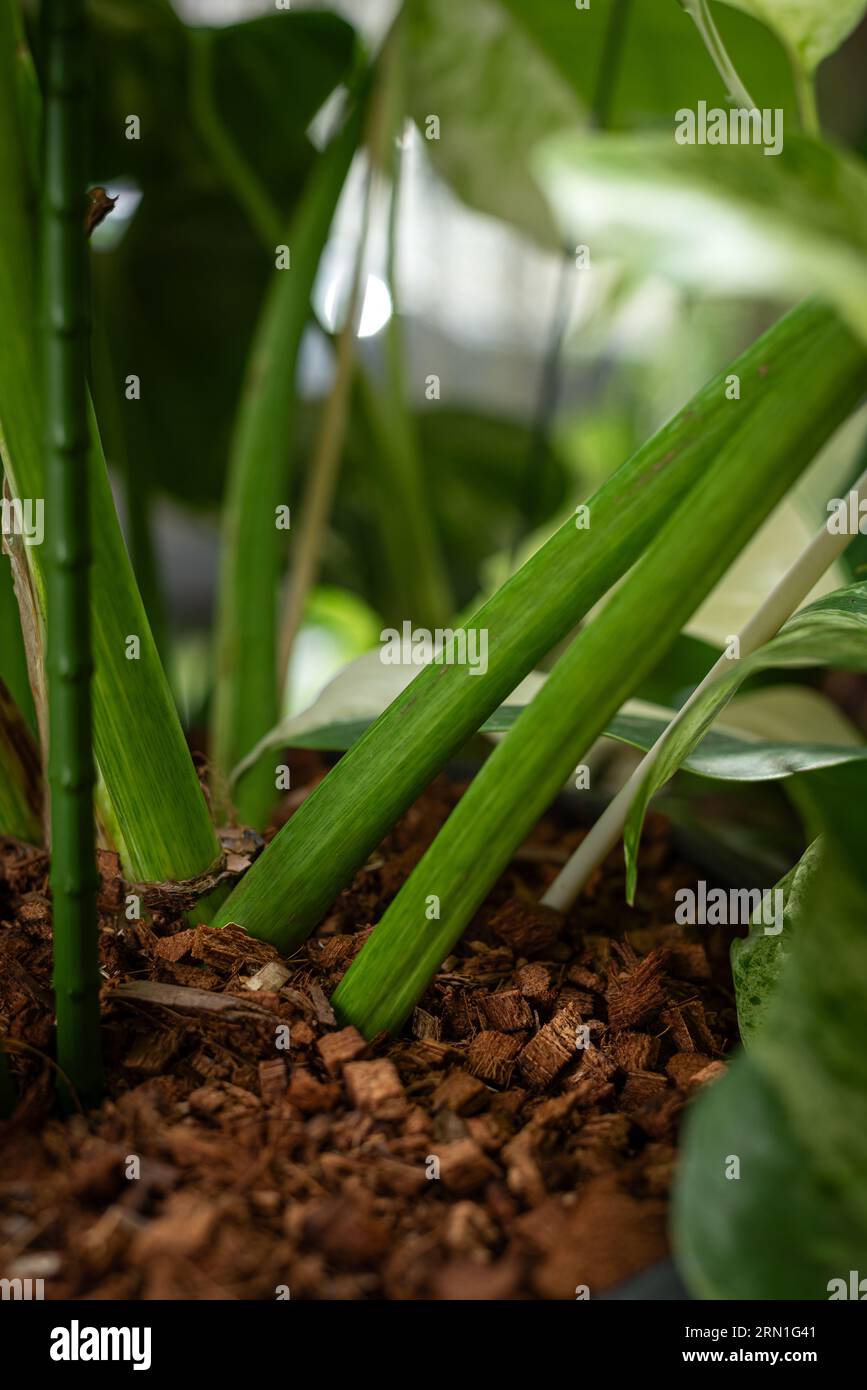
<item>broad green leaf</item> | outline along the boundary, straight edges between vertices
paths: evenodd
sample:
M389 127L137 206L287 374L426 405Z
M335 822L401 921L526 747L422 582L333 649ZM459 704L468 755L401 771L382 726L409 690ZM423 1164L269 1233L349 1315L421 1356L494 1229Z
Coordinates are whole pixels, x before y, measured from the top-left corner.
M867 1240L867 1013L867 934L867 863L863 850L864 771L848 768L843 797L838 776L810 787L810 805L819 814L810 827L825 826L825 846L819 870L809 876L790 950L770 1005L748 1053L735 1058L728 1075L699 1097L687 1121L674 1199L673 1230L676 1259L696 1297L739 1299L826 1299L839 1289L831 1280L849 1281L849 1270L862 1270ZM730 1176L733 1158L739 1162L739 1177Z
M767 933L762 922L751 922L748 935L732 942L731 959L741 1040L747 1048L751 1046L765 1020L771 999L790 948L793 933L801 930L806 892L821 862L821 840L812 843L799 861L774 888L783 892L783 929L779 934Z
M836 722L828 729L828 708L815 692L791 690L793 708L786 692L774 692L776 712L765 717L787 733L786 739L750 735L734 720L708 732L699 744L681 763L687 771L716 780L750 783L781 780L810 770L867 760L867 745L851 740ZM326 685L307 708L280 721L241 762L234 772L236 778L268 751L281 748L310 748L325 751L347 751L419 674L415 666L383 664L378 646L345 665ZM636 701L629 701L604 729L603 736L646 752L667 729L675 713L673 709L658 710ZM493 734L507 733L547 679L544 673L532 672L480 726L481 732ZM823 737L818 737L820 723L826 722ZM730 713L735 716L739 708L736 701ZM838 741L832 741L832 734L844 734ZM818 712L810 696L819 702Z
M536 50L499 0L417 0L407 10L409 110L426 139L426 147L437 168L465 201L484 211L515 221L543 243L556 244L555 230L549 212L527 169L526 154L543 135L584 122L586 110L569 82ZM470 64L465 59L470 51L475 56Z
M763 671L811 666L831 666L858 671L867 671L867 583L847 587L821 599L794 615L772 640L752 654L732 663L732 668L704 691L686 713L671 727L635 795L623 835L627 866L627 891L631 901L635 888L637 872L637 850L648 802L698 744L739 686L751 675ZM795 762L791 771L808 771L805 765L797 766L799 755L793 751ZM851 753L832 760L842 762L852 761Z
M93 255L94 288L116 370L113 408L120 414L130 466L164 491L196 505L217 503L222 495L234 415L258 315L273 272L276 242L290 242L289 223L318 155L306 132L312 116L353 67L354 39L352 28L332 13L282 12L212 31L184 26L166 0L97 0L94 16L94 65L102 79L94 85L93 181L112 187L112 180L130 180L144 195L119 245ZM231 159L223 165L198 119L192 84L194 43L209 46L212 106L226 139L271 204L283 232L265 244L237 194ZM141 400L130 404L123 395L126 373L135 371L142 383ZM141 139L127 140L125 118L131 112L141 119ZM104 387L96 396L100 421L104 415ZM110 457L116 450L112 436L105 441Z
M807 72L812 72L823 59L835 51L855 28L863 16L867 5L864 0L723 0L728 4L760 20L776 33L784 45L795 54Z
M630 258L700 291L788 299L812 290L828 299L863 337L867 334L867 172L860 162L830 146L786 132L781 153L769 157L759 145L678 145L671 136L553 136L537 151L536 168L566 238Z
M439 119L439 139L425 139L424 146L437 171L467 203L483 212L506 218L544 243L557 243L553 225L530 172L532 144L548 132L586 127L594 110L604 107L604 119L615 128L664 124L670 131L673 112L702 98L724 100L724 93L693 23L673 0L631 0L616 74L610 82L604 75L606 38L614 0L594 0L588 9L579 10L568 0L415 0L407 9L410 54L409 111L424 136L429 115ZM734 12L724 15L723 36L746 82L754 82L766 105L788 108L792 96L785 56L772 35L748 17ZM600 103L601 86L608 94Z

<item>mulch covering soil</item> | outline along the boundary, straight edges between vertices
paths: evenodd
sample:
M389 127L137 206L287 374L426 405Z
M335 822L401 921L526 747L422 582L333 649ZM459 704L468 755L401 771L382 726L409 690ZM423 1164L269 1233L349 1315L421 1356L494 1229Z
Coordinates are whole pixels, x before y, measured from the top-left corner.
M406 814L303 948L289 961L238 929L187 928L175 904L157 902L138 922L128 922L116 858L102 854L101 934L104 1027L110 1098L91 1115L59 1119L53 1099L50 906L45 853L0 840L0 1009L6 1034L30 1046L10 1057L24 1099L13 1121L0 1128L0 1277L44 1278L46 1298L155 1299L354 1299L572 1299L581 1284L595 1297L665 1256L668 1198L683 1107L720 1073L737 1033L724 934L672 926L674 892L697 878L674 851L665 821L651 817L645 838L637 909L624 905L622 855L612 855L569 915L537 906L538 897L583 833L550 815L521 849L398 1038L365 1042L355 1029L337 1025L328 1001L336 984L460 795L460 788L439 778Z

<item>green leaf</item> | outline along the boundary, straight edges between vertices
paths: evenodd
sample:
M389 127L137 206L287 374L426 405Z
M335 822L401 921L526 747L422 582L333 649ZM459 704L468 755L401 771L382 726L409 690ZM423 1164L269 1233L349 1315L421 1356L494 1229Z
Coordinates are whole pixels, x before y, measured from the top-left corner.
M307 748L325 751L347 751L416 677L414 667L384 665L378 647L348 663L326 685L307 708L280 721L241 762L234 772L236 778L271 750L282 748ZM710 730L680 764L687 771L715 780L750 783L780 781L808 771L867 760L867 744L851 742L809 741L802 721L809 716L813 725L826 718L825 706L792 709L791 702L777 699L777 717L784 719L789 737L785 740L754 736L738 727L722 727ZM651 710L632 700L610 721L601 735L646 752L669 727L676 710ZM480 726L481 733L507 733L547 679L544 673L532 672ZM711 661L706 663L696 680L702 677ZM797 692L807 697L814 692Z
M17 603L12 582L11 567L4 557L0 561L0 675L31 730L36 731L35 711L28 677L26 658Z
M423 135L434 130L427 122L432 115L439 123L438 138L425 139L425 146L439 171L465 201L486 212L512 220L543 243L556 244L555 229L548 210L519 153L531 149L544 134L582 122L586 111L569 82L527 40L526 35L498 0L416 0L407 11L409 109ZM472 64L465 61L467 52L475 54Z
M249 360L233 438L223 522L223 544L217 619L217 675L213 731L214 790L217 803L225 811L225 779L241 758L276 722L279 709L277 636L279 585L285 558L287 531L277 525L278 509L288 503L290 444L297 415L296 368L302 336L309 314L309 298L334 211L360 135L364 107L357 103L343 129L337 134L316 165L289 232L291 267L274 271ZM273 774L260 766L236 789L236 807L245 823L262 828L275 795Z
M32 735L2 679L0 679L0 835L10 835L33 844L40 844L43 838L41 819L42 775L41 761Z
M92 256L93 278L115 368L115 410L121 412L130 467L160 489L193 505L216 504L222 496L236 407L256 325L274 267L274 242L264 244L238 194L235 165L223 163L197 116L192 44L206 45L211 59L211 100L220 129L274 210L288 242L289 225L318 158L306 131L312 116L353 69L353 29L333 14L285 12L215 30L187 29L163 0L100 0L96 7L94 66L102 78L95 86L93 179L110 187L120 177L133 182L144 195L118 246ZM130 404L123 395L126 372L136 372L142 383L141 400ZM141 140L125 139L125 118L130 112L141 116ZM96 399L103 420L103 394Z
M107 797L105 813L128 875L137 881L192 878L208 869L219 857L219 847L134 580L110 490L98 429L91 417L89 469L91 534L97 538L91 580L92 637L95 668L92 691L95 756ZM16 39L11 0L0 0L0 243L0 320L5 328L0 345L0 448L6 475L15 496L34 499L44 498L44 466L38 371L35 348L34 233L29 221L28 179L13 98ZM44 602L42 546L28 549L38 604ZM127 660L127 638L140 637L140 659Z
M631 901L634 894L637 874L637 851L647 806L654 793L663 785L697 745L738 687L750 676L762 671L810 666L832 666L859 671L867 671L867 584L861 583L841 589L795 614L772 640L753 653L733 663L733 669L711 684L668 732L656 756L636 792L625 827L624 842L627 866L627 891ZM851 750L837 750L839 755L811 763L815 767L853 761ZM793 749L790 771L807 771L811 760L809 753L802 763L800 753Z
M733 430L704 471L700 485L688 492L607 603L570 644L533 700L484 765L342 979L333 1001L339 1015L369 1036L399 1027L532 827L632 690L655 666L683 624L834 428L846 417L864 387L864 363L847 384L821 337L806 341L790 376L765 392L747 419ZM434 922L425 914L433 893L441 906Z
M793 933L802 929L806 892L821 863L821 840L812 843L799 861L774 887L783 893L783 927L781 933L767 933L763 922L751 922L748 935L732 942L731 959L741 1041L748 1047L753 1043L765 1020L771 999L790 948Z
M638 557L671 509L701 477L731 429L730 402L725 400L724 375L720 375L590 498L592 526L579 531L570 519L476 614L471 623L492 633L486 674L472 676L464 665L441 665L425 668L321 783L269 845L220 910L218 924L237 921L254 935L272 939L284 948L303 939L400 814L549 649L562 639ZM775 432L785 427L790 411L789 373L797 372L795 400L803 394L800 382L804 363L812 363L817 343L821 356L805 394L822 389L826 368L831 368L841 403L858 384L865 367L861 352L841 326L815 305L806 304L774 328L734 365L745 381L771 383ZM820 412L810 422L810 432L823 429ZM756 405L743 416L747 427Z
M857 332L867 337L867 173L859 161L823 143L787 133L781 153L769 157L759 145L679 145L669 136L553 136L537 150L536 168L566 237L577 242L600 245L698 290L788 299L813 290L834 303Z
M807 72L812 72L821 61L836 50L856 27L867 9L866 0L723 0L728 4L760 20L777 35L783 44L796 55Z
M830 1280L848 1281L850 1269L862 1269L867 1240L867 1197L863 1180L867 1165L867 935L867 883L863 845L864 772L848 768L844 798L837 778L812 784L809 803L825 828L825 848L819 870L810 877L798 914L798 925L777 989L748 1054L735 1058L728 1075L700 1096L688 1118L674 1197L673 1232L677 1262L694 1295L705 1298L776 1299L827 1299L834 1290ZM733 1157L740 1161L740 1176L735 1180L725 1175Z
M569 0L415 0L407 9L410 48L409 111L424 136L429 114L440 118L439 139L424 139L424 147L436 169L466 203L486 213L505 218L545 243L555 244L558 239L527 160L535 141L556 130L585 128L593 110L604 104L607 123L615 128L671 124L674 110L724 93L694 25L673 0L630 0L617 67L607 74L606 38L614 0L594 0L588 9L578 11ZM791 87L785 56L772 35L749 18L734 12L725 16L725 39L743 77L762 92L763 105L790 109ZM465 62L468 50L474 52L473 64Z

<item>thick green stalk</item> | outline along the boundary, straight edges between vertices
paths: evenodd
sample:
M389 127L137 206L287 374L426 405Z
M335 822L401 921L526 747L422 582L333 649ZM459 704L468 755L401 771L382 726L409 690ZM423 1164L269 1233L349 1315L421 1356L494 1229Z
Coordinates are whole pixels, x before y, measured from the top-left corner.
M88 478L91 534L97 539L91 582L94 663L93 714L95 752L106 792L107 816L128 877L138 880L188 879L205 871L219 858L219 847L141 603L117 519L96 424L91 415ZM33 259L34 231L29 215L29 182L25 154L27 148L15 99L15 74L19 67L13 0L0 0L0 246L0 324L0 448L9 485L15 497L34 500L45 497L38 363L35 347L36 308ZM45 609L43 546L26 551L39 607Z
M58 1064L84 1102L95 1102L103 1087L99 1010L97 886L94 834L94 780L90 696L92 668L89 611L88 415L86 381L89 331L87 250L84 235L86 160L87 35L83 0L46 0L45 133L42 238L42 285L47 556L46 573L52 912Z
M684 623L832 431L845 419L867 386L867 355L845 331L830 323L803 342L801 354L784 375L772 375L750 415L733 417L732 429L698 487L691 489L606 607L571 643L544 685L481 770L429 850L405 884L336 991L333 1002L339 1017L369 1036L400 1026L517 848L617 709L666 651ZM432 894L440 916L430 921Z
M277 721L279 714L278 644L278 593L286 549L286 532L277 525L278 508L288 504L289 462L297 400L295 382L299 344L309 316L309 300L320 256L360 134L362 111L357 105L342 129L318 161L286 236L291 260L289 268L277 269L255 335L232 445L223 524L223 540L217 623L217 677L213 724L214 802L219 814L228 814L228 779L234 767ZM240 821L261 828L276 797L273 768L261 762L239 781L234 798Z
M717 377L606 482L589 501L590 527L580 530L570 519L479 611L468 626L490 632L486 674L471 674L467 666L442 664L426 667L347 753L270 844L219 911L217 923L236 922L287 951L305 937L385 833L431 779L537 663L634 562L684 493L698 481L732 426L732 410L746 414L767 385L790 368L818 332L843 349L849 340L829 310L807 303L790 314ZM725 397L725 377L733 371L741 377L742 399L736 406Z

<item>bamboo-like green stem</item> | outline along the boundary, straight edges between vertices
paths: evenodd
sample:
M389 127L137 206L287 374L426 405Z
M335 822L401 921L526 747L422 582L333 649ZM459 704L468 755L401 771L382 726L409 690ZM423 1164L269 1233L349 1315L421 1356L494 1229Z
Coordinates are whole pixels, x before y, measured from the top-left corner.
M476 614L469 626L490 632L487 672L471 675L465 665L428 665L351 748L269 845L219 911L215 924L236 922L287 951L304 938L401 813L539 660L562 639L638 557L671 509L698 480L731 428L732 403L725 398L725 377L732 372L754 381L759 373L782 373L797 359L812 333L829 330L847 340L833 313L811 302L786 317L697 394L692 401L589 499L590 527L579 531L571 518ZM752 405L742 400L737 409L748 413Z
M867 385L867 355L851 336L832 324L816 336L805 338L788 374L776 374L766 385L752 377L751 390L761 394L750 415L734 419L728 437L707 468L701 484L689 491L604 609L568 647L539 692L479 772L432 845L395 898L338 988L332 1001L340 1019L357 1027L368 1037L400 1026L523 839L618 708L667 650L686 618L710 591L760 523L831 433L849 414ZM435 920L426 911L433 896L438 908Z
M89 445L86 378L88 354L88 266L84 233L86 162L87 39L84 0L45 0L46 53L42 271L47 568L46 576L51 866L58 1063L86 1104L97 1100L103 1088L99 1009L97 885L94 839L94 785L90 693L92 670L89 603L90 539L87 466Z

